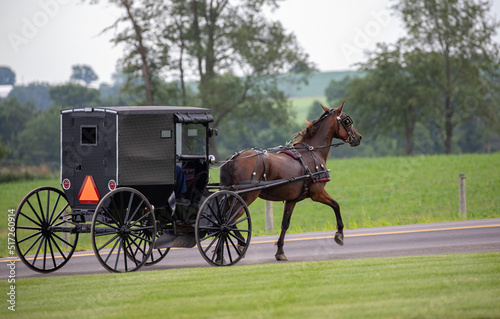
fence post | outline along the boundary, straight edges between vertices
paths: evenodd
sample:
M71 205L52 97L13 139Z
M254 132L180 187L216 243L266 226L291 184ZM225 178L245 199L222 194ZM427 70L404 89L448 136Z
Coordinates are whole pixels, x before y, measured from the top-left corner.
M465 218L467 216L466 198L466 194L465 175L464 174L460 174L458 175L459 189L459 197L460 211L460 215Z
M267 201L266 199L265 204L265 226L266 232L272 232L273 230L273 206L272 201Z

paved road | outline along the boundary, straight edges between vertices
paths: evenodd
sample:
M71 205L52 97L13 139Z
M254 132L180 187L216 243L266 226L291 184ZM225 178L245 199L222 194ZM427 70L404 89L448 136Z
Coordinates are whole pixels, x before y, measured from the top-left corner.
M335 243L333 238L334 232L325 232L294 234L287 235L285 245L285 252L290 262L347 259L444 254L500 251L500 218L492 219L412 225L345 230L344 246L340 247ZM66 265L59 270L49 274L40 274L29 269L19 260L15 262L16 279L52 276L66 276L78 274L89 274L108 273L97 260L92 250L83 252L76 252ZM155 270L165 270L177 268L210 267L200 255L197 248L190 249L172 249L164 260L155 265L147 267L142 267L140 271ZM254 237L244 259L237 265L247 265L269 263L277 263L274 257L276 250L274 244L278 235ZM4 258L0 260L0 280L6 280L10 270L8 264L14 259Z

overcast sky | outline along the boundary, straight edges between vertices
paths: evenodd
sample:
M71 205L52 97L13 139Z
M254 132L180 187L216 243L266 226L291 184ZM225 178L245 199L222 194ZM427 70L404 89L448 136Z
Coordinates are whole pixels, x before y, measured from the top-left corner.
M71 74L71 66L75 64L89 64L99 76L99 82L111 82L111 74L115 72L117 59L122 56L122 48L113 46L109 41L114 31L100 34L103 29L113 23L120 14L120 10L106 3L97 5L81 4L80 0L0 0L0 66L10 66L16 74L17 84L27 84L34 81L40 81L58 84L68 81ZM354 69L353 64L364 59L363 50L374 50L376 42L394 43L403 33L400 21L390 13L389 7L395 1L383 0L286 0L281 3L280 9L268 15L273 19L280 20L288 31L295 33L300 43L320 71L329 71ZM493 15L500 18L500 0L495 0L493 4Z

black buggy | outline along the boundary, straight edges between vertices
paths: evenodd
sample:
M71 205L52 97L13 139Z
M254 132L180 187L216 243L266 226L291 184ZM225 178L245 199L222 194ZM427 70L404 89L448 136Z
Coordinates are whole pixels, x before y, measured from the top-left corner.
M209 155L209 138L216 132L208 126L214 120L208 109L189 107L149 107L109 107L69 109L61 111L61 190L53 187L40 187L27 194L17 208L15 220L16 249L21 260L31 269L41 272L55 271L67 263L75 251L80 233L89 233L92 246L97 259L108 270L114 272L134 271L145 265L152 265L162 260L173 247L197 247L206 261L212 265L226 266L235 264L244 256L251 240L251 218L246 204L236 192L221 190L217 184L209 184L209 167L214 158Z

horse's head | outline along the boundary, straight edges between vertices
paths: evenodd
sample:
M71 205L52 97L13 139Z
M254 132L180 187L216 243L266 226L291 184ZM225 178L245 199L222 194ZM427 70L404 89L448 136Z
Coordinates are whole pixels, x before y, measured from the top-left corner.
M344 104L343 102L339 107L331 109L323 106L322 107L325 112L323 116L332 115L332 120L334 124L332 125L333 131L333 138L338 138L345 142L349 143L353 147L357 146L360 144L362 137L353 127L353 121L350 116L346 115L342 111Z

